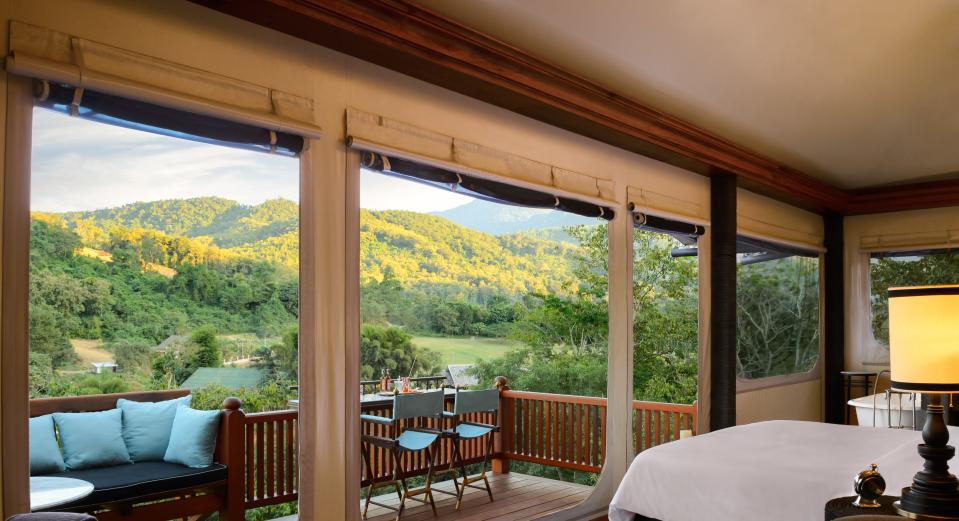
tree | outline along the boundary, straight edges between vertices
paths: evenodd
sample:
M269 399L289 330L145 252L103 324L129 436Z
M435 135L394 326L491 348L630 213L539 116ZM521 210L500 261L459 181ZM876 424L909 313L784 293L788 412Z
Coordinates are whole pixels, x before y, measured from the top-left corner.
M819 355L819 259L798 257L780 259L739 266L737 272L737 368L740 377L755 378L809 371L814 366Z
M434 374L439 371L439 354L434 351L415 347L412 343L409 335L398 328L368 324L364 324L361 328L360 359L361 369L361 378L366 379L378 378L383 370L387 370L392 377L423 375Z
M875 338L884 344L888 344L888 288L895 287L959 283L959 256L952 251L945 253L899 257L885 257L872 259L870 266L872 317L873 330Z
M109 346L113 353L115 362L122 373L135 374L143 372L150 368L151 356L151 343L145 340L140 339L138 340L121 340L113 343Z
M52 361L49 355L38 352L30 352L28 365L29 377L29 393L31 398L47 396L54 384L56 377Z
M268 348L264 347L257 350L254 354L256 358L254 366L259 368L266 369L274 378L295 381L298 377L298 328L294 327L287 330L282 337L282 341Z
M151 373L154 386L163 389L169 389L177 387L185 381L196 369L191 367L189 368L180 352L174 349L169 349L154 358L151 367Z
M512 336L530 347L512 352L500 359L479 362L474 370L483 386L490 386L497 375L506 376L514 388L534 391L596 396L606 396L608 332L607 273L608 243L606 226L577 226L566 230L581 246L572 257L572 275L562 283L566 293L550 294L531 294L526 300L530 310L512 326ZM634 263L633 300L635 314L634 325L634 398L641 399L685 403L691 403L696 397L698 350L698 280L696 258L673 258L671 252L678 242L667 235L637 230L634 236Z
M62 326L64 319L54 308L46 304L31 304L29 312L29 348L31 352L46 354L50 359L53 368L60 368L77 360L76 354L66 335Z
M192 355L189 365L194 368L207 367L221 367L223 364L222 354L219 343L216 337L217 331L213 326L206 325L195 330L191 336L191 342L197 347Z

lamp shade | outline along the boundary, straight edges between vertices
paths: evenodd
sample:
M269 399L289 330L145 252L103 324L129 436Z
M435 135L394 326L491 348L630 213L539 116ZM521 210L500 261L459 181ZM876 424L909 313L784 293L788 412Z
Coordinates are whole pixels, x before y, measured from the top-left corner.
M891 386L897 390L942 393L959 393L959 285L891 288L889 292L889 319Z

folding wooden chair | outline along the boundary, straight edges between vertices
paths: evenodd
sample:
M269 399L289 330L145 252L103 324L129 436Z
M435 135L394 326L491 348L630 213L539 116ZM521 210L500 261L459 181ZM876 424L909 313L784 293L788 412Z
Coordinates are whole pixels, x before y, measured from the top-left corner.
M367 517L369 505L374 504L397 512L396 521L400 519L405 508L405 500L410 499L430 505L435 516L436 510L432 492L433 465L431 447L441 434L440 430L423 427L424 419L441 417L443 412L444 396L443 390L412 394L399 394L394 398L392 417L384 417L362 414L361 420L390 426L390 438L368 435L362 435L362 456L370 479L363 511L363 519ZM425 451L428 467L425 485L418 489L412 490L407 486L402 460L403 454ZM370 446L376 446L389 451L394 460L392 479L374 481L370 451ZM371 500L374 489L393 485L400 500L398 508ZM402 427L401 420L418 420L419 427Z
M445 418L452 418L454 423L453 428L444 430L442 436L451 438L453 448L451 462L448 471L452 473L457 500L455 509L459 510L466 487L483 490L483 488L472 484L483 480L488 497L493 501L493 495L487 478L486 471L493 449L493 433L498 432L497 419L499 404L499 389L467 391L461 389L456 392L453 412L443 412ZM460 448L460 441L474 440L488 435L480 474L471 478L467 473ZM493 414L492 424L487 424L462 420L464 415L481 412ZM456 467L460 468L461 480L457 482ZM437 489L440 492L447 492Z

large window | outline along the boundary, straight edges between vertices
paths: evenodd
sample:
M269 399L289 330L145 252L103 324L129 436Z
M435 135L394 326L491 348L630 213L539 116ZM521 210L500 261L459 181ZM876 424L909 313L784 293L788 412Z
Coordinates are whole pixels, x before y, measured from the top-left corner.
M299 164L296 159L162 135L158 128L126 122L114 126L95 121L105 113L81 107L77 118L44 108L34 109L31 212L29 321L31 398L177 388L192 388L194 407L217 409L225 396L239 395L247 412L286 408L297 378ZM104 101L88 92L84 102ZM46 99L55 110L58 106L55 97Z
M504 400L502 437L508 440L510 475L568 482L571 504L586 496L603 465L603 439L608 368L608 241L606 219L613 215L612 210L584 202L389 157L366 154L360 176L360 345L361 409L367 414L389 414L378 388L383 378L410 377L415 387L426 390L444 385L470 389L490 389L503 376L518 397ZM373 465L364 472L385 478L387 469L377 462L376 450L371 448ZM373 490L372 495L396 494L388 487ZM376 430L367 420L363 427L366 434ZM448 449L436 449L439 458L448 457ZM467 473L480 473L479 465L471 465ZM406 469L417 476L426 469ZM464 456L475 459L476 448ZM449 489L448 480L435 486Z
M790 248L744 238L738 240L737 297L737 371L739 378L754 379L808 372L817 365L820 349L820 292L819 288L820 264L818 254L811 252L797 251Z
M888 289L893 287L959 283L959 256L950 251L942 250L921 251L872 254L870 265L872 328L875 339L883 345L888 345Z

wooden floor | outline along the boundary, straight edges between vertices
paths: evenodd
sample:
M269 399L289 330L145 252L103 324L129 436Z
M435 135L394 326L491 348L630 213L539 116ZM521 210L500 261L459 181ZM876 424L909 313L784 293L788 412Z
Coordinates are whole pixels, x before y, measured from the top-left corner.
M506 474L493 474L490 478L494 501L490 502L486 491L468 488L459 511L454 510L455 496L433 492L438 514L435 518L429 506L413 501L409 501L402 517L402 521L466 521L497 520L503 521L535 519L542 516L571 506L585 499L591 491L592 487L514 473ZM392 521L397 513L371 504L368 514L368 521ZM393 505L399 504L395 494L380 496L379 502ZM432 485L434 489L454 491L451 480Z

